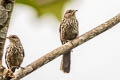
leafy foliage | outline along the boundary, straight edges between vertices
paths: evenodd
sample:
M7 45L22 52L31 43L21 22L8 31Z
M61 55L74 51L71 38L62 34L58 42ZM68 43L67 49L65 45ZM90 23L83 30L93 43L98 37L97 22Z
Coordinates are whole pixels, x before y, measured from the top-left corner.
M66 2L71 1L69 0L16 0L16 4L17 3L28 5L34 8L36 11L38 15L39 16L40 16L46 13L51 13L57 17L57 19L59 19L60 21L61 17L62 10Z

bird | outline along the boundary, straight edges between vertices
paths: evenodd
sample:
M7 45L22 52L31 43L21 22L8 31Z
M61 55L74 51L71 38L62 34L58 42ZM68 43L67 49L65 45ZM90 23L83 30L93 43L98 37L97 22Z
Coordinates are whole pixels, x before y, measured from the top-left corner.
M79 29L78 23L78 19L77 21L75 13L79 10L74 10L70 9L66 11L62 20L60 24L59 33L60 31L60 38L62 45L68 42L69 41L73 40L73 39L77 38L78 34L79 36L79 32L78 27ZM71 50L69 51L64 54L63 55L61 63L60 70L61 70L65 73L69 73L70 72L71 58Z
M6 50L5 59L6 64L8 68L8 70L12 71L14 73L16 69L19 69L21 64L22 64L24 57L24 50L21 42L18 36L16 35L8 35L10 36L6 38L9 39L9 43L10 42Z

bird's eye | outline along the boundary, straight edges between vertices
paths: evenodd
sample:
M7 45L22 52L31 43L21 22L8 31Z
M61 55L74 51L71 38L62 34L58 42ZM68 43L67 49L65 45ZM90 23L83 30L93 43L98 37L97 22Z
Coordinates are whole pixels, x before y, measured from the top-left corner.
M73 11L71 10L70 10L65 13L71 13Z
M12 38L16 38L16 36L12 36Z
M69 13L73 12L71 11L71 10L67 12Z

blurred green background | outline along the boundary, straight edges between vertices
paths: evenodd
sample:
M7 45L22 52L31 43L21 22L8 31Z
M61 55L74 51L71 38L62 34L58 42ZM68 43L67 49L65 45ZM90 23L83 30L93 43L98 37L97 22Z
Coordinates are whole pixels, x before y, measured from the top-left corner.
M62 10L64 6L66 3L72 1L70 0L16 0L16 3L19 4L24 4L30 6L36 10L38 17L39 17L46 13L50 13L54 15L54 17L55 15L57 19L60 20L62 15Z

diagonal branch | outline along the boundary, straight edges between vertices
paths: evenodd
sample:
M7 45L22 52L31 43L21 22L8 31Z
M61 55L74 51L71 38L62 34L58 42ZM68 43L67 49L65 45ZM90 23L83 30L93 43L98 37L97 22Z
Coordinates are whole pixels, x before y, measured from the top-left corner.
M3 78L3 74L5 78L4 71L6 71L6 69L4 69L2 65L2 61L4 46L5 42L8 29L11 16L12 10L13 10L14 0L0 0L0 80Z
M59 56L66 53L67 51L72 49L78 46L79 45L80 45L93 38L100 34L116 25L116 24L120 22L120 14L119 14L116 16L104 23L89 31L75 39L71 41L56 49L50 52L37 60L26 66L25 69L21 70L18 71L15 75L16 77L10 80L17 80L26 76L35 70L46 64Z

